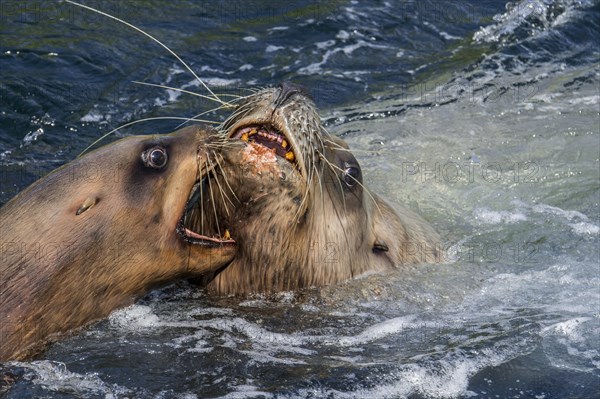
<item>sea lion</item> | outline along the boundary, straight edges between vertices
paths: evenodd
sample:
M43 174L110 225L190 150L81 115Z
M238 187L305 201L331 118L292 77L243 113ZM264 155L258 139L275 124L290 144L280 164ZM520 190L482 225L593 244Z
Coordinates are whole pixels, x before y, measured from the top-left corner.
M127 305L150 289L178 278L201 275L224 266L235 254L234 240L202 236L184 228L182 222L201 180L209 169L201 171L205 150L217 140L214 129L192 126L167 135L132 136L100 148L63 166L31 185L0 209L0 361L26 359L37 353L60 334L106 316L115 309Z
M201 209L191 213L185 223L198 231L212 228L197 224L198 214L215 211L223 228L227 227L238 242L238 251L232 263L212 276L205 277L209 291L221 294L265 293L332 284L373 272L381 272L407 263L435 262L440 260L440 237L428 223L405 208L396 210L364 187L360 165L344 141L329 134L322 125L315 104L301 87L285 82L280 87L262 90L242 100L235 111L218 129L231 140L229 149L241 146L241 151L224 151L222 164L215 178L223 181L219 186L226 187L226 198L215 195L206 197Z

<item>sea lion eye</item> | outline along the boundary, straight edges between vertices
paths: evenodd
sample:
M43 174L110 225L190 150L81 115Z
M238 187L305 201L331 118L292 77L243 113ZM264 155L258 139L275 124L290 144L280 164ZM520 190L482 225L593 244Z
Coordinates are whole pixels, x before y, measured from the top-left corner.
M354 187L359 181L360 176L360 172L359 168L352 166L347 166L344 170L344 174L343 178L346 185L350 188Z
M167 163L168 159L167 152L165 148L159 146L155 146L147 150L142 153L142 159L145 165L145 166L157 169L163 168Z

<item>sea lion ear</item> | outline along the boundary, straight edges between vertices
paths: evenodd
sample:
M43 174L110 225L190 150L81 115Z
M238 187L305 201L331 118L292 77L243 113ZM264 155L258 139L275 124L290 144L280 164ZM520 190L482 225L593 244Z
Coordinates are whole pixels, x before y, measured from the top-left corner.
M87 198L77 210L76 213L77 217L78 216L82 214L86 211L94 206L99 200L97 197L87 197Z
M376 238L376 239L373 245L373 252L377 253L380 252L387 252L390 250L389 249L388 245L384 242Z

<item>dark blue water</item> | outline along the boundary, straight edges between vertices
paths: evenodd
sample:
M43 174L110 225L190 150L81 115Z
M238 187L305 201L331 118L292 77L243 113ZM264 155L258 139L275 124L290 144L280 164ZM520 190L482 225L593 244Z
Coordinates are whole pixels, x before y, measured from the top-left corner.
M364 101L392 87L404 89L424 75L448 73L447 63L462 68L482 53L459 55L456 60L447 61L453 50L470 39L479 26L491 22L491 17L504 9L504 2L385 2L363 5L342 1L294 2L282 7L278 2L206 1L179 1L172 2L139 2L107 1L86 3L96 6L149 32L167 44L187 62L215 91L246 95L248 88L275 85L288 78L308 87L320 107L327 108ZM26 181L72 158L101 134L132 120L158 116L190 117L216 106L208 101L184 95L171 103L165 90L133 84L137 81L198 89L197 83L170 54L146 37L112 20L65 3L48 1L3 1L0 71L2 153L8 162L35 161L37 170L30 165L23 171ZM172 131L179 123L157 121L126 130L124 134ZM24 144L23 138L39 129L43 130L32 147ZM10 197L10 193L1 197L3 203ZM210 115L217 121L223 116Z
M219 95L246 95L251 88L275 85L286 79L305 85L320 106L329 129L347 139L358 154L370 188L419 211L459 250L456 262L406 271L392 278L316 293L244 300L209 298L184 284L153 293L138 304L53 347L38 362L3 365L17 380L1 398L113 398L294 397L369 398L374 397L595 398L600 387L599 179L600 125L599 118L600 2L575 0L469 1L291 2L283 6L276 1L95 1L85 2L142 28L169 46ZM193 116L217 106L206 99L131 82L140 81L207 93L187 70L158 44L120 23L61 1L1 1L0 7L0 205L40 176L72 159L98 137L123 124L144 118ZM425 162L431 170L437 161L502 166L502 179L434 179L433 183L405 173L407 163ZM124 128L114 136L174 131L181 121L154 120ZM386 295L374 298L362 295L370 284L383 285ZM227 115L217 110L202 117L218 122ZM459 251L467 242L476 252Z

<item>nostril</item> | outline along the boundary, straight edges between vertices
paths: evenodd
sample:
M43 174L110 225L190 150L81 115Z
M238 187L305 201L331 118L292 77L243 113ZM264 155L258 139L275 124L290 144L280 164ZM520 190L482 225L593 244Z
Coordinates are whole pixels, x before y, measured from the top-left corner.
M301 94L307 97L309 97L306 89L302 86L293 83L289 81L283 81L279 86L280 90L279 94L274 103L276 109L277 108L284 104L287 100L295 94Z

